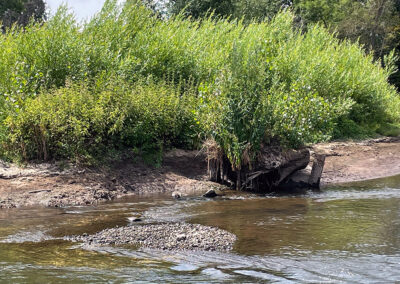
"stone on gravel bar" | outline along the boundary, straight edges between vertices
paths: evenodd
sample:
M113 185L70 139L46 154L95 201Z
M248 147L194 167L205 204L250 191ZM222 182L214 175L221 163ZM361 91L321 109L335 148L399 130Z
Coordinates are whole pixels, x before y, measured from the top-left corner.
M210 189L212 190L208 190L204 195L203 193L203 197L209 198L213 198L218 196L216 192L214 191L216 190Z

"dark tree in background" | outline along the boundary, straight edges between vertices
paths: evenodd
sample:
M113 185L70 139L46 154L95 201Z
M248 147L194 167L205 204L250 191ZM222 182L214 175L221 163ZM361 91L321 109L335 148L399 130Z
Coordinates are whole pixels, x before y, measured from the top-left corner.
M184 14L193 18L200 18L205 16L212 12L217 16L243 19L247 21L254 19L260 20L266 18L271 18L281 9L291 5L291 0L195 0L171 0L169 3L169 12L173 14L179 14L184 8Z
M20 12L24 9L23 8L24 1L20 0L0 0L0 15L2 15L8 10L19 12Z
M321 23L326 27L336 32L338 37L342 39L348 39L354 42L358 41L368 53L374 54L374 59L384 64L384 57L394 49L399 51L400 39L400 0L295 0L293 6L295 12L301 19L304 26L317 23ZM400 73L396 72L391 76L390 81L400 89ZM396 62L399 68L400 62Z
M2 22L2 29L3 31L7 28L11 27L14 23L24 26L28 24L31 19L38 22L46 20L46 8L44 0L0 0L0 18Z
M191 17L196 18L200 18L206 16L207 12L214 11L215 14L223 16L229 16L233 14L234 10L233 0L207 0L199 1L177 0L172 0L169 2L170 8L170 13L177 14L181 12L181 10L185 9L184 14Z
M400 56L400 20L395 27L394 37L393 41L395 46L396 53ZM399 70L399 71L395 73L391 76L390 81L391 83L396 85L399 90L400 90L400 57L397 62L397 66ZM395 10L397 14L400 18L400 0L395 0L394 3Z

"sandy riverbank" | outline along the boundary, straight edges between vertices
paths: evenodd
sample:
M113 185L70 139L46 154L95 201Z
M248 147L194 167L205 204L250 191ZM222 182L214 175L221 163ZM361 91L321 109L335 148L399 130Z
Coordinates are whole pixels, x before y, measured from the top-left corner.
M204 156L194 151L175 150L166 154L162 167L157 169L147 166L139 161L134 161L130 158L118 162L108 167L98 168L83 168L61 164L51 164L29 165L24 168L0 163L0 208L8 208L37 205L53 207L75 205L88 205L121 197L131 194L141 194L155 192L166 192L179 191L184 193L196 191L202 193L211 188L220 187L217 184L207 181L207 165ZM327 156L321 183L325 185L385 177L400 174L400 138L384 138L359 142L336 142L314 145L310 150Z
M342 183L387 177L400 174L400 138L384 138L380 139L370 140L359 142L335 142L313 145L312 150L320 154L325 154L327 158L321 180L322 186L332 184Z

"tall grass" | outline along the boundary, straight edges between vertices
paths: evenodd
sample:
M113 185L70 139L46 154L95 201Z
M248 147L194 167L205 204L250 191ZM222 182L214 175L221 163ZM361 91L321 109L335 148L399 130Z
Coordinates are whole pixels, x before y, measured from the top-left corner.
M387 83L392 70L390 64L384 70L356 44L339 40L322 27L317 25L304 34L294 28L291 12L282 12L269 22L243 24L239 21L209 19L195 20L185 19L179 15L167 20L159 19L137 1L131 0L120 6L115 0L108 0L101 12L87 23L78 23L64 6L47 23L30 25L24 29L15 26L0 37L0 136L2 156L45 159L61 157L96 156L106 148L135 147L160 149L169 145L193 147L194 136L214 139L237 169L255 159L259 146L272 140L278 140L288 147L297 147L301 145L359 133L373 133L389 122L394 125L400 121L400 98L394 87Z

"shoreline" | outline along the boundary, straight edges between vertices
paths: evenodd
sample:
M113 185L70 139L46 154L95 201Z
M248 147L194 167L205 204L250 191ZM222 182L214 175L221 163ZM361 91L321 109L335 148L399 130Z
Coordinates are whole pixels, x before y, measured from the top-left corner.
M154 168L146 165L142 162L128 158L114 163L108 167L96 168L85 168L62 164L47 164L29 165L23 169L0 161L0 208L14 208L32 206L59 207L83 205L94 205L100 202L108 201L135 194L146 194L178 191L184 195L190 192L194 192L200 195L211 189L223 189L221 185L208 181L206 160L204 156L196 151L177 150L166 153L161 168ZM387 177L400 174L400 137L395 138L384 138L354 142L350 141L323 143L314 145L310 148L311 152L326 155L325 167L321 179L321 188L332 185Z

